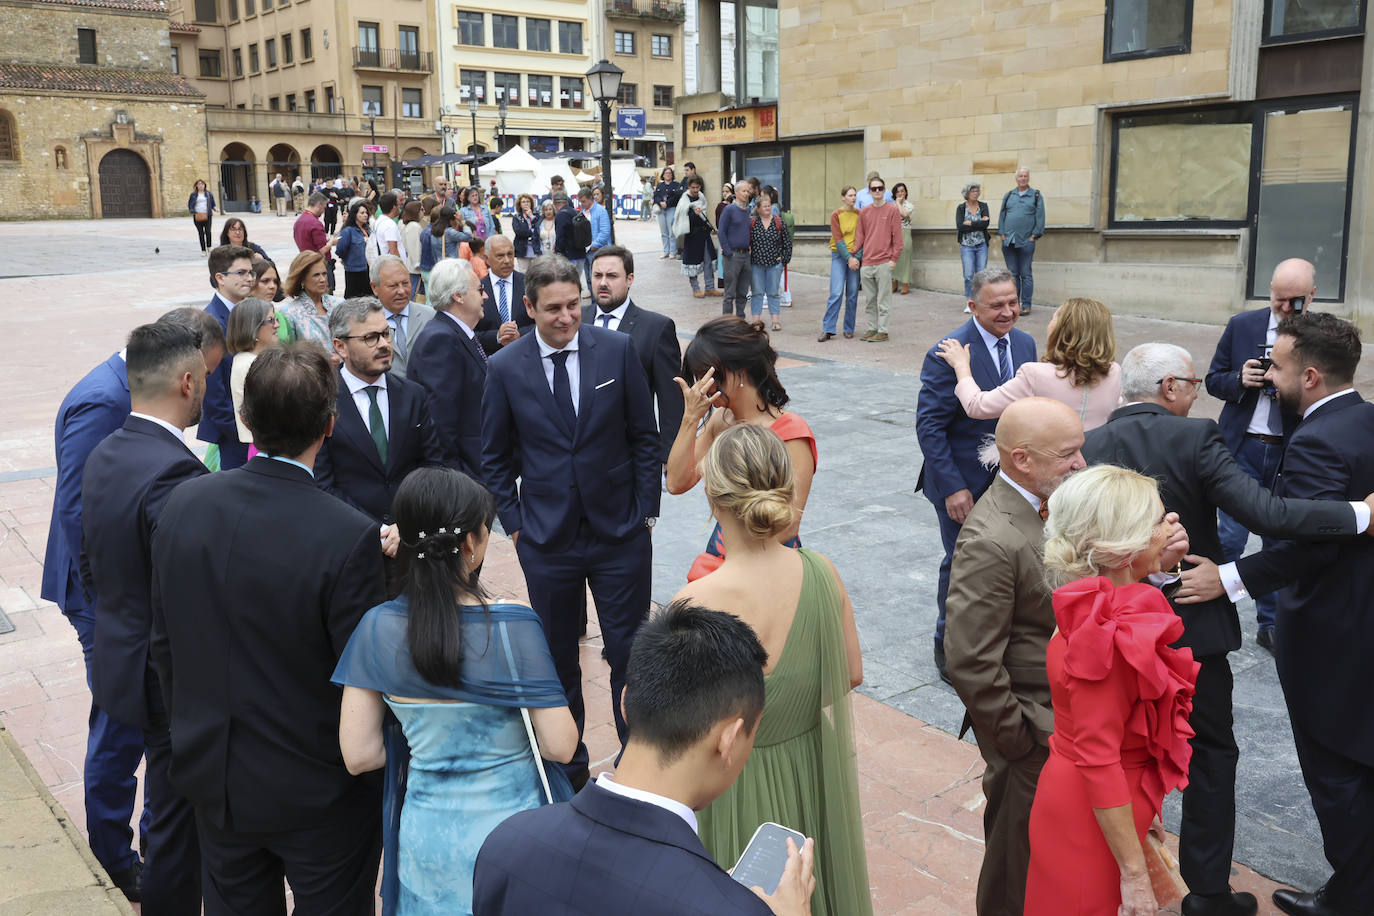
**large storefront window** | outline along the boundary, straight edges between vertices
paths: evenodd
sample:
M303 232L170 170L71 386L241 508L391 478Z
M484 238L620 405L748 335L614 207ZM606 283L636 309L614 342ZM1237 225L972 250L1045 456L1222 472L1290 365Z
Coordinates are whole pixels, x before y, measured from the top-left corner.
M1112 226L1172 225L1242 225L1247 218L1252 137L1251 114L1238 108L1218 110L1121 117L1115 123L1113 175L1110 221Z
M798 225L815 226L827 225L832 211L840 205L840 190L847 185L861 186L865 172L862 140L853 140L793 146L790 151L790 167L788 175L790 190L790 204Z
M737 27L739 35L738 96L741 100L768 102L776 101L778 97L778 71L779 21L776 0L757 2L736 3L738 20Z

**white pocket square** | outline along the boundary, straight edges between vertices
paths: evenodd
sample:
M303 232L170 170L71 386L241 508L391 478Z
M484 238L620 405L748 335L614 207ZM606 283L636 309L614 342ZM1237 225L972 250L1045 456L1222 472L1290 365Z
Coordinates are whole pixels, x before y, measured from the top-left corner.
M595 386L594 390L599 390L614 383L617 380L612 379Z

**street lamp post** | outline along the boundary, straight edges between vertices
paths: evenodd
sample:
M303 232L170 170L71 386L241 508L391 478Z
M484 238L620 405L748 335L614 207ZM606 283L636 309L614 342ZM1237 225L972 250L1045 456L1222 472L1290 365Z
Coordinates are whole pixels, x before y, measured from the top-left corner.
M590 93L600 106L601 126L601 160L604 195L610 205L607 209L611 222L611 242L615 243L614 214L614 192L611 173L610 122L612 102L618 99L623 70L603 58L586 73Z
M371 140L371 144L374 148L372 154L372 166L375 179L375 174L377 167L375 145L376 147L375 128L376 115L369 115L368 128L370 132Z
M508 112L508 105L507 100L503 97L500 101L498 108L498 113L499 117L497 141L498 141L498 153L505 153L505 147L506 120Z
M479 104L476 96L476 92L474 88L470 96L469 107L472 123L472 142L470 146L470 152L473 157L470 166L471 177L473 186L479 186L480 179L476 154L476 116Z

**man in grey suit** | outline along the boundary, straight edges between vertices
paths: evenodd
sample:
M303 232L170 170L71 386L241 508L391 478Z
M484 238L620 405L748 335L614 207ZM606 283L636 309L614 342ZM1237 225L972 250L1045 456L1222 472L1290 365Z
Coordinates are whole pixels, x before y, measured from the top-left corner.
M374 261L369 270L371 286L374 294L383 304L388 324L392 331L392 346L393 358L390 373L404 378L412 343L419 333L435 316L435 310L428 305L411 302L413 294L409 269L401 258L391 255L383 255Z

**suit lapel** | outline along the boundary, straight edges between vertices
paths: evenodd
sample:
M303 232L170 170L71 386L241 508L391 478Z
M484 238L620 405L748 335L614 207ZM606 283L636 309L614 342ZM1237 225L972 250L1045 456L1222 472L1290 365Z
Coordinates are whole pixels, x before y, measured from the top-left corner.
M534 389L535 397L544 413L560 428L571 441L574 437L576 431L569 428L561 412L554 401L552 392L546 377L537 338L532 333L528 340L528 344L524 349L525 370L523 374L529 385Z
M342 434L349 439L354 447L362 454L380 471L385 473L386 469L382 462L375 443L345 382L340 378L337 418L334 435ZM389 412L394 412L394 406L388 390Z
M596 374L594 363L596 358L594 336L584 330L580 330L578 335L579 343L579 377L578 432L585 428L594 397L594 390Z
M387 372L388 416L388 469L395 463L402 444L408 432L408 412L407 394L397 378Z
M970 347L970 361L971 371L982 390L993 390L1001 384L1000 373L991 356L975 321L971 319L966 326L967 332L964 336Z
M996 506L1006 517L1009 523L1027 539L1039 552L1043 543L1044 535L1044 523L1039 516L1038 509L1032 507L1024 496L1004 480L999 474L994 480Z
M633 331L637 324L640 316L640 310L631 300L627 305L624 315L618 326L619 331L628 335L632 335Z

